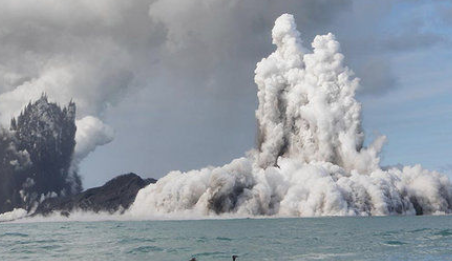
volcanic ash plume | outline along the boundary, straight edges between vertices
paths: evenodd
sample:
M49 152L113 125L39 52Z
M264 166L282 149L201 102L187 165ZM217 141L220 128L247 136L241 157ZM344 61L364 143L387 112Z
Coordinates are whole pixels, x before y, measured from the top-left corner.
M255 79L258 89L259 106L256 112L259 131L258 148L249 157L237 159L222 167L201 169L183 173L175 171L140 191L130 210L130 215L147 217L167 215L194 215L209 216L223 214L240 216L263 215L291 216L360 215L423 214L450 213L452 206L452 191L449 179L444 175L422 169L420 165L397 168L380 168L379 163L379 153L386 137L377 138L368 148L363 146L364 136L361 127L361 107L354 97L359 81L348 68L344 66L339 44L332 33L315 37L310 53L303 46L292 15L284 14L276 20L272 33L273 42L277 47L276 51L257 64Z

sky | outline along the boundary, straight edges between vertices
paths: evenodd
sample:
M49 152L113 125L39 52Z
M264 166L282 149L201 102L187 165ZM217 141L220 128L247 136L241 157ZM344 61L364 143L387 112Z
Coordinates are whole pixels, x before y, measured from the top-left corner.
M363 108L363 125L368 141L383 133L388 139L382 154L382 165L417 164L452 175L452 128L451 79L452 2L411 0L392 1L350 0L143 0L131 1L109 0L90 1L84 0L65 2L53 0L31 1L0 0L0 120L4 125L31 99L37 99L44 90L51 100L65 105L72 98L78 105L78 120L94 119L102 127L95 132L88 128L81 128L94 138L80 162L79 170L86 188L99 185L118 174L134 172L144 177L159 178L174 169L185 171L210 165L219 166L243 155L255 146L256 128L257 88L253 80L256 63L273 51L271 31L275 19L284 12L294 15L305 46L309 46L315 35L333 32L340 43L347 64L362 81L357 97Z

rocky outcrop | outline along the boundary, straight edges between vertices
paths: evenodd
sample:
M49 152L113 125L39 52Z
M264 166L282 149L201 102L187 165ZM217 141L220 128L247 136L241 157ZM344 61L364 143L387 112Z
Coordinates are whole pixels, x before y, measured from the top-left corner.
M109 181L101 187L92 188L74 196L50 198L43 201L38 207L34 214L35 215L48 215L53 212L60 213L65 216L69 216L71 211L76 210L98 212L102 211L112 213L117 211L122 212L130 206L134 202L136 195L140 189L157 181L154 179L144 179L133 173L121 175Z

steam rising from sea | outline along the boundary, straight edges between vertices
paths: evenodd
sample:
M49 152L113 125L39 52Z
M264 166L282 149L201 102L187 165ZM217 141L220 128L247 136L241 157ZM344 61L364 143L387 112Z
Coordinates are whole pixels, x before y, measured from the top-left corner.
M255 79L258 89L259 106L256 112L259 133L257 150L251 151L247 157L237 159L221 167L212 167L186 172L174 171L140 191L127 214L133 217L190 216L254 216L258 215L291 216L334 216L450 213L452 206L452 192L450 180L442 174L425 170L420 165L385 168L380 167L379 153L385 140L384 136L378 138L368 147L363 147L364 137L361 127L361 107L354 97L360 80L353 77L353 72L344 66L339 44L332 33L315 37L311 52L304 48L292 15L284 14L277 19L272 32L273 42L277 47L275 52L257 64Z
M258 146L244 157L236 159L221 167L209 167L188 172L172 171L155 183L140 190L132 206L122 214L72 212L68 219L55 213L47 217L34 217L32 221L67 220L111 220L229 218L255 216L291 217L379 215L406 214L449 214L452 210L452 186L447 176L423 169L420 165L400 167L381 168L379 154L385 141L384 136L378 138L366 148L363 144L365 138L361 126L361 104L355 100L355 92L360 82L343 63L344 56L340 52L340 46L332 33L315 37L311 53L303 45L292 15L284 14L278 18L272 31L273 42L277 50L258 63L255 72L259 104L256 114L258 122ZM12 220L28 215L22 210L16 210L0 216L0 221ZM86 152L90 151L92 147L86 146Z

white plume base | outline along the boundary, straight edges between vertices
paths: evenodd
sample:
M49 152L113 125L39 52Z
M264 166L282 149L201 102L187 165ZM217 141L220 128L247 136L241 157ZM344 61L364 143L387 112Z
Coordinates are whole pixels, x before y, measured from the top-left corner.
M20 219L26 217L27 215L27 211L24 209L20 208L16 208L11 211L0 214L0 222L7 222Z
M347 172L339 166L326 162L313 162L306 164L290 158L281 158L279 162L280 168L272 167L265 169L253 168L253 160L241 157L222 167L201 169L183 173L178 171L172 172L157 182L139 191L137 197L128 214L136 218L171 216L206 216L221 215L243 217L266 215L283 217L348 216L376 216L402 214L412 215L416 214L416 208L422 209L422 214L446 214L450 212L451 185L448 178L436 172L429 172L418 165L401 169L393 168L386 170L379 169L367 174L361 174L355 171Z

